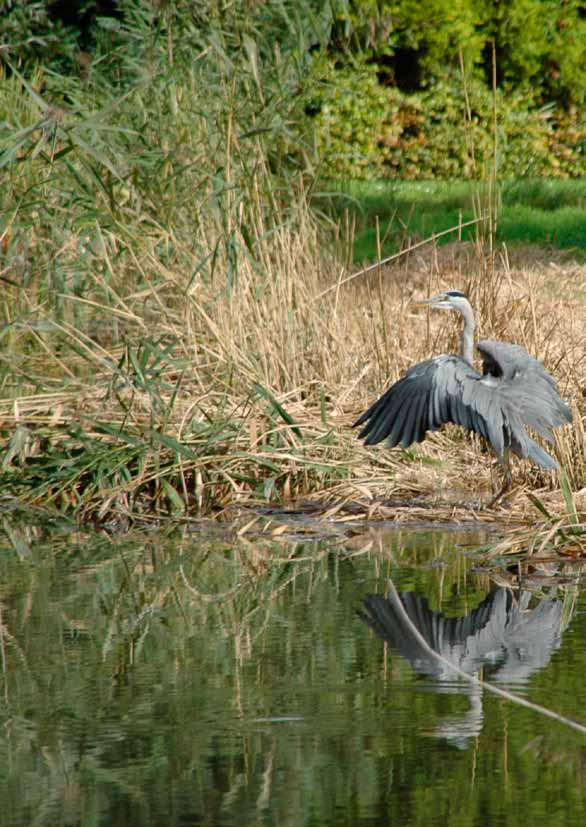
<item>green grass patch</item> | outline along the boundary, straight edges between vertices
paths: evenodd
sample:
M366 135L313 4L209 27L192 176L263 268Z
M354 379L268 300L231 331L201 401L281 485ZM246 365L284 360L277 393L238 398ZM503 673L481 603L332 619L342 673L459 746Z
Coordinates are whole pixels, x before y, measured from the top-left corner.
M358 263L377 258L377 232L376 223L378 218L383 256L390 255L408 244L408 240L426 238L474 219L473 198L485 203L487 198L481 187L462 181L430 182L392 181L357 181L344 184L330 201L335 213L348 211L356 221L354 261ZM586 251L586 180L529 179L508 181L500 185L497 240L508 244L527 243L567 250ZM473 225L442 237L437 243L446 243L459 239L474 240L478 229Z

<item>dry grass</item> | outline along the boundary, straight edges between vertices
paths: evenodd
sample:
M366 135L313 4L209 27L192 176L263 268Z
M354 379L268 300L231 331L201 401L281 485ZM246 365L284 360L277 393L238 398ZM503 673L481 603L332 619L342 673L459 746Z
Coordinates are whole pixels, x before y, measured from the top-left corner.
M539 261L534 254L529 266L521 267L499 254L493 273L484 272L478 252L467 247L433 248L343 287L323 293L347 274L332 254L322 253L318 228L300 204L297 227L275 231L256 257L240 257L236 276L228 283L229 264L218 256L212 281L190 283L182 273L163 266L158 256L129 257L144 288L118 295L107 305L68 295L61 321L42 316L42 301L26 294L35 327L12 328L14 350L22 355L32 338L38 346L33 354L19 357L14 374L24 392L7 394L0 407L5 438L4 489L31 503L52 504L100 519L143 513L223 513L232 506L314 500L338 519L486 520L477 510L498 484L498 472L484 446L454 428L433 435L408 451L364 448L349 427L356 415L411 364L435 353L458 348L458 320L419 309L411 301L446 287L467 290L478 311L481 335L518 342L545 361L574 410L575 425L559 434L557 452L577 493L586 485L584 419L584 314L580 298L586 275L583 267ZM514 469L517 488L502 516L513 521L536 512L522 492L530 490L559 513L557 478L519 461ZM95 294L105 273L115 276L111 261L122 240L107 237L93 259ZM41 375L50 376L55 391L34 393L31 375L39 385ZM213 250L215 239L202 230L199 246ZM85 311L83 328L74 317L77 305ZM118 284L129 285L129 274L116 273Z
M193 61L194 38L205 36L196 29L177 34L173 49L153 40L147 79L116 100L108 80L95 76L91 85L38 73L27 80L15 69L2 77L1 115L10 127L0 141L1 190L0 273L3 283L0 365L0 484L8 501L53 508L102 521L168 514L178 517L226 513L226 508L312 500L339 516L405 517L432 503L434 515L470 514L498 483L483 444L449 428L407 451L363 448L349 426L359 412L407 367L429 355L458 347L457 320L416 308L411 301L448 286L468 291L481 319L480 334L515 341L546 362L575 411L575 424L560 434L558 451L575 492L586 486L584 420L584 270L567 260L541 261L532 253L510 261L504 251L486 257L481 246L424 247L348 283L352 231L319 223L308 204L315 177L300 130L295 130L299 65L294 48L288 60L266 43L261 64L253 52L236 48L223 30L201 46L206 59ZM518 463L516 482L548 503L558 488L555 477ZM76 106L58 114L47 99L65 87ZM526 497L510 497L512 519L528 510Z

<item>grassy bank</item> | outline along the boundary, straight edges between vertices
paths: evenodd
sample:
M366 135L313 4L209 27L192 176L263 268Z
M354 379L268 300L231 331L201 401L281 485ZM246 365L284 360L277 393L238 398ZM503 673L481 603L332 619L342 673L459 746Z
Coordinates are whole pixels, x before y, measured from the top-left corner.
M225 32L210 41L196 29L169 41L151 40L135 82L120 90L97 71L88 82L42 72L25 80L14 67L2 75L1 213L2 349L0 356L0 482L6 504L36 505L102 521L137 517L221 513L234 506L293 502L309 497L334 508L351 507L376 517L378 503L421 494L466 504L473 492L490 492L492 459L459 432L444 432L407 451L365 450L348 426L375 394L419 358L457 345L454 321L415 310L410 300L446 286L468 290L482 318L482 334L519 342L547 362L576 413L576 426L560 435L559 454L576 489L585 485L583 409L583 274L578 266L500 259L488 269L481 249L435 247L333 290L348 274L353 239L349 228L319 221L310 205L314 185L311 164L291 163L295 101L291 92L304 68L260 43L236 50ZM556 479L524 464L517 469L518 484L555 491ZM68 106L53 103L66 89ZM294 157L303 158L302 141Z
M390 255L406 246L408 240L425 238L471 221L478 213L473 207L474 198L484 203L486 196L481 186L462 181L433 182L387 181L355 181L339 186L332 184L331 190L341 190L337 196L327 196L335 214L342 215L346 209L355 221L356 233L353 256L355 263L376 260L378 247L376 221L380 224L378 233L382 239L382 256ZM548 248L567 250L582 262L586 257L586 179L520 179L500 182L498 196L498 218L496 238L499 243L508 245L533 244ZM478 230L476 226L467 226L442 237L438 242L445 244L458 239L470 241L476 238Z

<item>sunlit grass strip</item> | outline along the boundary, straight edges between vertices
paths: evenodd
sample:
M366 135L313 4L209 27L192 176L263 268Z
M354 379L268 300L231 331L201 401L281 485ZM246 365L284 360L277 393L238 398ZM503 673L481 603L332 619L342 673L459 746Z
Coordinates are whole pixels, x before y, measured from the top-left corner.
M477 233L475 227L473 201L475 186L482 192L486 185L460 181L448 182L439 181L419 182L355 181L336 185L342 191L333 202L335 210L347 209L357 225L353 259L358 263L377 260L376 220L380 221L383 253L386 257L409 243L435 235L441 244L453 239L475 240ZM586 185L583 180L501 180L498 190L499 204L497 240L508 245L532 243L572 251L583 258L586 254Z

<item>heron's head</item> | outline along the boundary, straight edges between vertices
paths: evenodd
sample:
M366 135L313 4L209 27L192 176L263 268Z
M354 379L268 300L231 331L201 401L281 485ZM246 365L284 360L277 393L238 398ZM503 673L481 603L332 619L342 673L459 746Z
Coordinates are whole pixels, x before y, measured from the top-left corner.
M456 310L461 312L466 309L470 308L470 304L465 294L457 290L447 290L422 301L421 303L435 309Z

